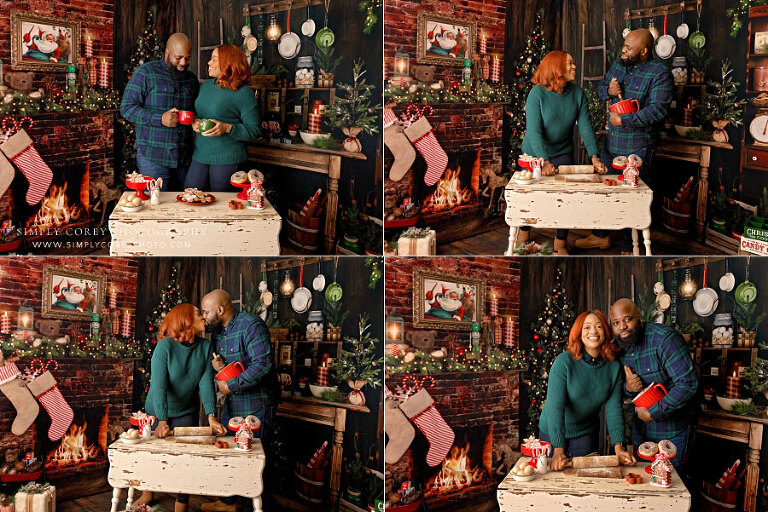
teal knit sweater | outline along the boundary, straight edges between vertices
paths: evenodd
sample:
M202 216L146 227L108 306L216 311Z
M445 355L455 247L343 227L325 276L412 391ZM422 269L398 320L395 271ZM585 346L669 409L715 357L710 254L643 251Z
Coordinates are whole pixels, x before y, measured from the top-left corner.
M549 159L566 154L573 154L573 128L577 121L583 142L590 156L600 155L594 131L589 118L588 100L582 89L574 84L568 83L561 94L548 90L543 86L536 86L531 89L526 102L526 130L521 150L532 156Z
M212 78L201 85L198 97L195 103L196 117L221 121L232 125L232 132L218 137L206 137L199 133L196 134L195 145L193 160L205 164L214 165L238 164L247 161L246 151L244 142L259 137L260 127L259 107L252 89L245 84L236 91L220 88Z
M185 346L169 337L159 340L152 356L151 365L152 378L146 400L145 407L148 414L156 416L158 420L166 420L192 413L198 413L198 391L206 414L215 414L214 372L211 363L213 348L211 341L203 338L196 338L196 342L190 346Z
M554 448L565 446L566 439L575 438L599 430L599 414L601 407L605 404L607 428L613 445L624 442L624 428L622 404L623 369L618 360L609 362L601 361L594 365L585 362L583 358L575 360L569 352L564 352L555 359L549 374L547 396L538 427L549 435Z

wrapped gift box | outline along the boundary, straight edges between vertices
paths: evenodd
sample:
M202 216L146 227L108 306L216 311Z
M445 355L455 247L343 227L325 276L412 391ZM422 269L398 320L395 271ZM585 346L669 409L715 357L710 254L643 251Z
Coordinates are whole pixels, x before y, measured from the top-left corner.
M42 484L32 483L21 487L15 496L14 502L16 512L55 512L56 508L56 492L55 487L48 484Z
M400 235L397 245L397 254L400 256L423 256L436 254L436 234L434 230L427 228L422 229L418 228L410 228Z

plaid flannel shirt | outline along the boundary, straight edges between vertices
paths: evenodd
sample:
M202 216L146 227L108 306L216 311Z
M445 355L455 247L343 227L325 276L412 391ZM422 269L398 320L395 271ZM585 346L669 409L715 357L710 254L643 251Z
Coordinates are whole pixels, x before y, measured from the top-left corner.
M212 335L212 340L219 354L229 363L240 360L246 371L226 382L231 392L226 399L230 416L246 416L255 413L264 407L273 404L277 383L272 354L272 349L269 332L264 322L257 316L249 313L236 311L226 327L217 329Z
M641 432L645 431L646 438L655 440L668 439L689 428L695 416L694 400L698 387L698 378L690 355L682 337L670 327L654 323L646 323L642 335L642 343L629 348L621 354L620 359L623 365L629 366L633 372L639 376L644 386L654 383L662 383L668 392L664 398L648 409L653 421L645 423L637 419L641 425Z
M607 142L607 149L610 154L626 156L656 144L660 127L667 114L673 95L673 79L671 73L663 63L653 58L626 68L616 60L596 88L601 100L619 100L608 95L608 87L613 78L617 79L623 92L623 99L637 99L641 110L621 116L621 126L616 127L609 123Z
M163 59L143 64L134 72L125 88L121 105L121 115L135 125L137 153L152 162L170 168L184 167L190 163L192 152L192 130L190 126L180 124L175 127L162 126L162 114L172 108L194 111L194 105L199 89L199 82L193 73L186 72L184 78L175 78Z

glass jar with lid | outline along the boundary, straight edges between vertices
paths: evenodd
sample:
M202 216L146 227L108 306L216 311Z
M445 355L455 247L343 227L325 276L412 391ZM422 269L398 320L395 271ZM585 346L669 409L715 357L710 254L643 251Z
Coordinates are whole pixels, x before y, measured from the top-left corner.
M315 80L315 76L314 61L312 56L302 56L297 58L297 63L295 73L295 87L310 88L314 86Z
M324 319L323 312L319 310L314 310L309 312L306 328L306 338L308 341L323 340L324 328Z
M716 314L712 327L712 345L721 347L732 346L734 338L734 321L731 313L723 313L721 314Z
M673 58L671 71L673 76L674 84L677 85L683 85L687 84L688 78L688 67L687 60L685 56L679 56Z

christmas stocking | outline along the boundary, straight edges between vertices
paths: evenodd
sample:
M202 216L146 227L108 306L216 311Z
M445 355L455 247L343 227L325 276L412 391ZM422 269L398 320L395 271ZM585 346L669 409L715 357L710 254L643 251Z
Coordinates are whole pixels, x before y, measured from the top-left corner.
M421 389L400 406L401 411L418 426L427 439L430 445L426 458L428 466L436 466L444 460L453 443L455 435L434 406L434 401L425 389Z
M40 202L48 190L52 180L52 171L42 159L34 147L33 141L23 128L0 146L0 150L18 167L28 180L29 186L26 196L27 203L31 206Z
M410 168L416 156L415 150L403 132L403 127L395 123L396 117L392 109L387 107L383 112L384 124L384 143L394 156L394 161L390 169L389 178L393 181L399 181L407 172Z
M0 390L10 401L17 411L17 415L13 422L11 430L13 434L19 436L23 434L29 427L33 423L39 412L39 406L30 392L27 388L26 383L20 377L20 373L15 364L11 363L4 366L0 366Z
M60 439L72 423L74 414L71 408L67 403L58 388L57 382L50 371L47 371L28 384L29 389L35 397L41 402L51 418L51 425L49 429L48 436L51 441L55 441Z
M431 125L425 117L421 117L416 121L403 131L408 138L418 149L427 164L427 170L425 174L424 181L428 186L434 185L443 174L447 166L448 158L445 152L440 145L435 136Z
M415 436L415 431L409 421L403 413L398 407L398 403L394 400L390 399L385 399L385 430L389 440L385 448L385 463L392 464L398 461L410 445Z
M4 195L13 180L15 175L15 171L13 167L10 163L1 152L0 154L0 198Z

